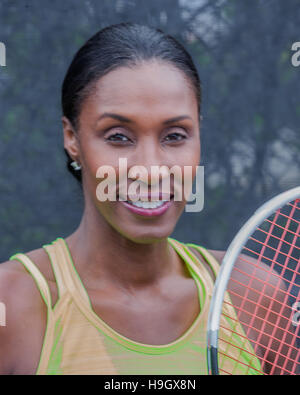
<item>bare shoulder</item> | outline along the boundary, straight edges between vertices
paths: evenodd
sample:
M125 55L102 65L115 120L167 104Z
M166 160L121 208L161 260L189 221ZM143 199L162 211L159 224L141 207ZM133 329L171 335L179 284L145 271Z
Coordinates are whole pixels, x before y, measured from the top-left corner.
M0 294L3 298L6 294L12 300L21 298L18 296L22 293L32 293L35 297L37 287L32 285L35 284L31 275L23 265L17 260L10 260L0 264ZM41 248L30 251L25 254L35 265L43 275L48 283L53 283L55 280L49 259L43 248Z
M247 282L251 278L252 285L257 288L264 288L266 295L271 294L275 287L285 289L285 285L283 281L275 270L271 269L267 264L247 255L242 253L239 256L235 263L235 269L232 273L232 277L238 280L244 280L240 282ZM226 251L216 250L208 250L211 255L213 255L220 265L221 264L226 253Z
M221 264L224 256L226 252L227 251L219 250L212 250L208 249L207 251L216 259L219 264Z
M262 305L267 306L273 299L273 303L280 300L284 294L283 292L279 292L279 290L285 291L286 287L284 281L278 273L271 267L262 261L241 253L236 263L236 269L232 275L238 285L239 280L243 284L247 285L251 283L252 292L259 292L262 296Z
M212 255L215 260L219 265L219 268L222 262L224 254L225 256L225 251L215 250L207 250L210 255ZM215 274L214 277L215 280L217 275L217 274Z
M0 374L10 374L14 369L15 361L19 359L23 349L23 342L27 340L29 345L28 334L33 333L34 326L40 326L39 322L45 314L45 306L35 282L30 274L18 260L10 260L0 264L0 301L1 305L0 328L0 347L1 351L0 360ZM51 282L53 278L47 255L43 249L38 249L25 253L35 264L40 270L46 279Z
M24 307L28 305L32 305L32 300L41 300L36 296L40 295L39 291L32 276L22 264L17 260L10 260L0 264L0 301L8 306L13 305L14 312L19 306ZM50 288L55 282L54 276L49 259L42 247L41 248L27 252L26 254L40 271L45 278Z

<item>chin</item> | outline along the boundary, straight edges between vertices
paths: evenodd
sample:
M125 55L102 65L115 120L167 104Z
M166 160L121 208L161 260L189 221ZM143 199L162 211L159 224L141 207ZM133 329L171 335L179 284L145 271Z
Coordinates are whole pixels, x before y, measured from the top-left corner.
M148 227L139 227L139 229L118 229L118 232L127 239L135 243L140 244L151 244L162 241L170 236L175 228L175 224L171 227L169 224L165 226L152 226L151 229Z
M117 202L113 202L108 206L108 210L102 210L102 215L114 230L125 238L135 243L142 244L148 244L162 241L162 240L167 238L172 234L184 208L183 202L172 202L172 205L169 210L162 215L149 217L137 215L132 213Z

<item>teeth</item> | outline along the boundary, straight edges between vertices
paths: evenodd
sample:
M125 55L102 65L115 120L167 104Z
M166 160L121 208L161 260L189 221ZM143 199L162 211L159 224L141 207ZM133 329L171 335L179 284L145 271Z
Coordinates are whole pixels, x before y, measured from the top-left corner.
M131 201L127 201L127 203L133 204L132 205L140 208L149 209L154 209L162 206L166 201L167 200L162 200L164 201L155 201L149 202L137 201L135 202Z

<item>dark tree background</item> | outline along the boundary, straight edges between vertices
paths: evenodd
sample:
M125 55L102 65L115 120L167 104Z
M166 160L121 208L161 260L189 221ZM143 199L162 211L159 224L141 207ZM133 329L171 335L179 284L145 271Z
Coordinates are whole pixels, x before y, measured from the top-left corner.
M61 82L74 54L88 38L102 28L110 24L129 21L149 24L175 36L191 52L200 74L203 90L202 163L205 167L205 206L201 213L184 213L173 235L178 240L193 242L215 249L226 249L235 232L259 205L276 194L299 184L300 150L300 67L292 67L291 60L293 42L300 41L300 13L299 0L67 0L32 0L28 1L0 0L0 41L5 43L7 52L6 67L0 67L0 261L4 261L15 252L25 252L52 241L58 236L65 237L76 229L81 217L83 203L79 186L66 169L63 148L60 100Z

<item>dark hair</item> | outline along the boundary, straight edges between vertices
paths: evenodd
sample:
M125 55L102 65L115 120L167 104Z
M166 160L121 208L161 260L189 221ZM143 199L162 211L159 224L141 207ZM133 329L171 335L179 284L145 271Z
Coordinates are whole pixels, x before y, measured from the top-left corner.
M143 61L154 59L166 61L183 71L195 93L198 104L198 112L200 117L201 95L201 85L197 70L190 55L183 46L176 39L160 30L148 26L131 23L121 23L114 25L108 26L95 34L80 48L73 58L63 82L62 91L62 105L63 115L68 118L75 130L79 129L79 118L81 106L84 99L90 94L95 82L109 72L121 66L131 67ZM71 165L72 161L67 151L65 150L68 159L67 166L68 170L81 182L81 171L75 171Z

